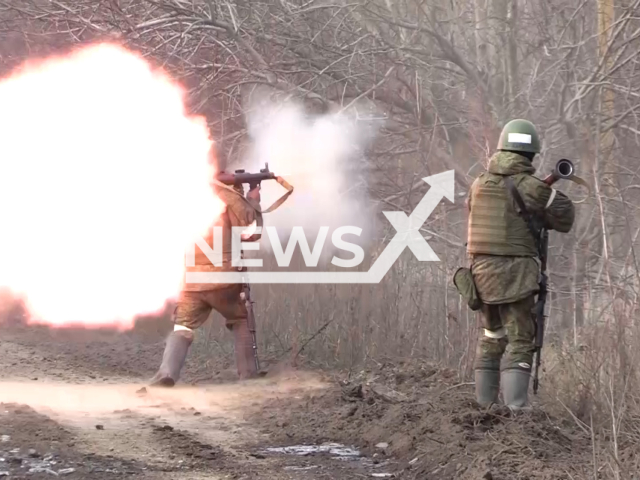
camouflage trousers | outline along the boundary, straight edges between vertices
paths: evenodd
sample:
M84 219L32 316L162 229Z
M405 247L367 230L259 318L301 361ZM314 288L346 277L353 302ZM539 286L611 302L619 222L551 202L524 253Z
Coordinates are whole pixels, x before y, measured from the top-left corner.
M249 328L247 307L240 296L242 289L242 284L232 284L232 285L212 290L196 291L184 291L180 294L174 316L174 322L177 328L184 327L190 330L198 329L206 322L213 310L221 314L225 319L226 327L233 332L234 338L236 364L240 378L248 378L256 374L256 369L253 345L253 335Z
M193 330L199 328L206 322L213 310L221 314L225 319L227 328L232 329L234 324L245 322L248 316L246 307L240 296L242 289L242 284L236 284L219 289L200 291L182 291L179 297L174 317L174 324Z
M516 369L531 371L535 346L535 317L533 311L535 304L535 295L531 295L522 300L513 303L490 305L484 304L481 310L483 330L478 341L475 364L475 369L499 370L503 361L502 369Z

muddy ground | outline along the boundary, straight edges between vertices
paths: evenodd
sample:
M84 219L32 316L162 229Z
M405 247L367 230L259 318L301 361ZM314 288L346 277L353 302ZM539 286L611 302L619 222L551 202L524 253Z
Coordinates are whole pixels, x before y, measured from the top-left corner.
M208 361L209 375L190 357L183 382L174 389L138 391L156 368L162 355L164 330L126 333L51 331L44 328L3 327L0 331L0 475L13 479L28 478L109 479L116 478L187 479L334 479L381 478L432 479L593 479L591 438L570 419L553 417L540 408L515 417L503 409L481 410L473 401L473 386L458 381L454 372L414 360L404 364L380 364L373 370L347 374L309 372L278 368L277 373L252 382L235 382L228 364L213 369ZM302 451L288 448L302 445L321 447Z

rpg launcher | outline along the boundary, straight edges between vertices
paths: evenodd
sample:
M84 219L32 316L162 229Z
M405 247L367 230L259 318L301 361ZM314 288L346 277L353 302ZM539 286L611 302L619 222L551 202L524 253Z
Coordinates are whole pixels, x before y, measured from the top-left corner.
M572 162L567 159L560 159L551 173L542 180L548 185L551 186L559 180L568 180L585 187L588 191L588 196L590 193L590 188L585 180L575 174L575 168ZM585 200L574 202L575 203L581 203Z
M539 373L541 365L541 355L543 346L544 334L546 319L544 312L548 289L547 263L548 255L549 231L545 228L541 228L537 239L539 258L541 263L539 289L538 296L534 310L536 319L535 350L535 359L533 379L533 393L537 394L539 386ZM560 159L551 173L542 181L551 187L554 184L559 180L568 180L586 187L590 194L590 189L586 181L576 175L573 163L567 159Z
M265 163L265 168L261 169L259 173L249 173L242 169L236 170L233 174L222 171L216 175L216 179L220 182L230 186L240 187L244 184L248 184L251 190L252 189L261 184L262 181L267 180L277 180L278 177L274 173L269 170L268 163Z
M242 169L237 170L233 173L228 173L223 171L216 174L215 179L218 182L230 187L242 188L243 184L248 184L250 189L254 189L266 180L274 180L287 190L284 195L277 200L266 210L261 210L261 213L268 213L273 211L281 205L293 192L293 187L281 177L270 171L267 163L265 163L265 168L261 169L258 173L250 173Z

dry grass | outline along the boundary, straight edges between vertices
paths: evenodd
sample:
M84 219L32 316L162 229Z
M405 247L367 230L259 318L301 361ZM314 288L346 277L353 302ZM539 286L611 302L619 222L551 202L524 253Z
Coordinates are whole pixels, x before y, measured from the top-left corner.
M302 99L310 112L332 111L358 100L388 116L388 122L367 155L371 170L353 182L366 182L380 209L411 211L426 190L419 178L453 168L456 173L456 191L464 193L494 147L501 124L509 118L526 117L536 122L544 136L545 154L537 164L545 175L560 156L575 159L579 174L592 184L595 195L577 207L576 225L570 235L551 235L549 322L542 385L548 408L557 409L590 434L594 449L592 478L631 478L639 464L631 457L640 434L640 381L638 369L640 301L640 268L636 257L640 233L638 184L640 84L636 78L640 0L616 2L614 34L598 37L596 2L554 1L380 1L315 5L302 1L273 2L181 1L0 1L0 67L6 72L24 59L96 39L115 38L161 64L189 88L189 110L207 117L222 154L236 161L247 140L243 103L258 85L277 97ZM451 273L465 262L466 213L462 201L440 204L422 230L442 262L421 264L407 251L379 285L254 285L261 356L320 368L349 370L395 358L418 357L455 369L461 382L471 378L477 331L475 317L460 300L451 283ZM231 341L218 316L216 322L207 326L194 347L206 371L221 357L230 365ZM12 321L20 320L20 305L0 295L0 313ZM382 228L369 252L374 259L390 233ZM560 187L576 199L582 192L567 183ZM615 91L614 109L600 100ZM161 334L164 328L145 324L149 334ZM612 132L613 142L602 140L605 131Z

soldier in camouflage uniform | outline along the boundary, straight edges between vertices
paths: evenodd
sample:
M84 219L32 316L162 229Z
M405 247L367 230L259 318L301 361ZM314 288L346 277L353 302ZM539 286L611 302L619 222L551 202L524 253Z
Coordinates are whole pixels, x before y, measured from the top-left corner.
M243 379L257 377L252 338L248 323L248 313L244 302L241 298L242 284L199 284L185 283L179 297L174 317L174 331L168 336L161 366L149 383L153 386L173 387L178 380L189 349L194 337L194 331L204 324L214 309L226 319L226 327L234 333L236 365L239 377ZM239 271L238 267L232 267L232 227L247 227L248 233L242 235L242 242L250 242L259 240L261 234L251 234L252 225L262 226L259 186L249 191L245 198L242 187L232 188L221 185L214 185L214 189L218 197L227 207L212 227L222 227L222 266L214 266L196 244L195 251L195 267L186 267L187 272ZM213 247L213 228L206 239L209 246Z
M548 229L564 233L570 232L574 221L574 206L568 198L532 175L536 171L532 163L535 155L540 152L540 143L535 127L526 120L513 120L504 127L498 143L498 152L491 157L488 167L472 184L468 199L469 217L467 251L470 257L473 281L482 304L481 309L484 331L478 342L475 367L476 396L479 403L486 406L497 402L501 385L505 404L514 408L524 407L528 400L528 390L535 348L535 316L533 312L538 286L540 270L536 240L519 214L514 200L505 184L505 177L510 177L532 217Z

